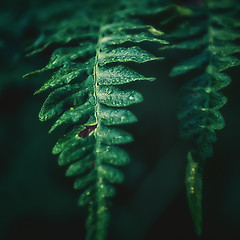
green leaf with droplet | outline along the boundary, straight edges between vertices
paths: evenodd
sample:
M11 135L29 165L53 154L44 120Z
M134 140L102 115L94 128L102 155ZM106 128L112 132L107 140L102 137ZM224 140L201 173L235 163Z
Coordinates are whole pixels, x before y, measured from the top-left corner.
M137 46L133 46L135 47L125 48L116 48L109 52L101 54L101 58L99 58L99 63L100 65L104 65L109 63L126 62L130 62L143 63L156 60L161 60L165 58L161 57L157 57L146 51Z
M123 182L124 178L123 174L117 169L110 166L104 165L102 165L99 170L99 173L102 178L103 178L107 181L111 183L119 183Z
M93 161L94 157L92 154L90 154L88 155L82 159L78 161L77 161L70 165L66 172L66 176L71 177L81 175L85 173L86 171L91 169L93 165Z
M125 144L133 141L133 139L131 135L125 131L120 129L115 128L111 128L103 126L99 129L97 137L102 144L111 145Z
M123 107L128 106L132 104L138 103L143 101L143 97L142 96L139 92L132 90L120 90L119 88L112 86L102 86L98 88L98 94L99 92L98 98L99 102L105 105L112 107Z
M197 161L193 159L192 154L190 151L188 154L188 164L186 170L186 180L185 178L187 196L190 210L192 215L195 228L197 235L199 236L201 235L202 221L202 181L201 170Z
M129 42L137 44L136 43L148 42L162 44L167 44L169 43L165 40L157 38L148 33L138 33L140 34L128 35L112 35L111 37L109 36L104 37L101 41L101 43L104 47L106 44L106 47L114 45L118 45L123 44Z
M70 106L71 108L75 108L74 107L82 104L82 99L86 94L90 90L87 88L83 88L83 86L79 85L67 85L65 86L57 89L51 93L49 95L45 101L41 109L39 114L39 118L41 121L45 121L50 119L54 117L55 115L59 115Z
M156 79L151 77L149 78L145 77L142 75L131 69L121 65L118 65L120 66L106 68L104 67L98 68L97 71L97 81L99 85L116 85L125 84L130 82L146 80L149 81L153 81Z
M105 163L115 166L120 166L125 165L130 162L130 157L127 153L127 152L120 148L116 146L111 146L101 145L97 151L98 155L99 153L99 158Z
M115 109L106 107L102 105L100 107L99 116L104 125L108 126L109 125L115 125L133 123L137 121L137 120L136 116L130 111L125 109Z
M93 170L85 176L81 177L76 179L74 183L74 189L82 189L89 186L90 185L92 185L97 179L97 175L95 171L96 170Z
M81 159L87 154L94 151L95 143L95 141L92 141L92 143L88 143L85 145L82 144L82 141L84 140L80 140L81 142L81 145L75 145L70 147L66 147L61 153L59 156L58 163L61 166L66 165L79 159Z

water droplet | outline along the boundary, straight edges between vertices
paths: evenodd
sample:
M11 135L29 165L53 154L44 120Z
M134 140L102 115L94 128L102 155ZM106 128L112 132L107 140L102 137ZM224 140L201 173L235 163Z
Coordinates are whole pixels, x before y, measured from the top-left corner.
M133 100L135 98L133 96L129 96L129 100Z

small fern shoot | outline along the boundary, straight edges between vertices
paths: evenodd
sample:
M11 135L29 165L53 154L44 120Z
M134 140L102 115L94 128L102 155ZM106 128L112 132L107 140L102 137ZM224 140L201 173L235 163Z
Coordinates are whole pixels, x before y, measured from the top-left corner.
M126 66L127 63L138 64L164 59L161 57L157 57L143 47L152 42L159 45L168 43L160 37L164 34L151 26L145 24L133 15L134 9L121 7L120 11L116 5L108 2L107 9L94 9L90 7L84 10L84 14L79 10L70 19L65 19L52 27L37 42L34 47L40 47L31 54L42 51L50 47L55 48L46 67L26 75L31 76L47 71L53 71L51 78L35 93L51 90L40 111L39 117L42 122L58 116L49 133L63 125L68 127L67 131L58 141L53 149L53 154L60 154L58 165L70 165L67 170L66 175L70 177L76 177L74 188L82 191L79 200L79 205L83 206L87 205L89 211L86 224L88 240L102 240L106 238L107 228L109 221L108 199L114 196L116 190L111 184L121 183L125 177L116 167L127 164L130 160L129 155L121 148L115 145L130 143L133 139L130 134L116 127L116 125L133 123L137 121L136 116L124 107L141 102L143 98L139 92L132 90L124 90L119 87L121 85L136 81L153 81L154 77L146 77Z
M192 148L188 154L188 164L186 172L186 190L190 209L193 219L197 235L201 235L202 215L202 173L205 159L213 155L212 144L217 140L215 131L224 128L225 123L222 115L219 111L228 100L219 90L229 85L231 80L229 76L223 71L235 66L240 65L240 61L235 55L240 52L240 48L236 41L240 39L239 29L240 23L237 19L237 13L239 4L233 1L219 1L211 0L192 8L193 14L177 31L172 34L172 37L176 43L175 48L194 51L194 56L187 59L183 58L182 62L173 68L170 74L172 76L177 76L187 74L195 74L195 76L182 87L181 92L178 117L180 124L180 135L184 138L193 139L194 143Z

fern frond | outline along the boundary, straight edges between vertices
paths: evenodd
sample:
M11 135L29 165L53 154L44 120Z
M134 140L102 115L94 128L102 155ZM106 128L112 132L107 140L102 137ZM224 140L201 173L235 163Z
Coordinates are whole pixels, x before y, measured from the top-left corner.
M239 28L239 20L237 20L237 11L235 5L240 5L231 1L217 1L211 0L201 7L193 9L192 17L175 32L171 36L176 42L174 48L194 51L194 56L184 60L172 69L170 76L178 76L186 74L195 76L182 87L179 108L178 118L180 122L180 134L183 138L194 139L193 147L188 154L188 164L186 174L186 190L190 208L197 234L201 236L201 229L202 217L201 213L202 205L202 172L205 159L213 155L212 145L216 140L215 130L223 129L225 125L223 117L219 110L226 104L227 99L219 90L229 85L231 80L229 76L222 72L232 67L240 65L239 59L235 56L240 50L236 40L240 39Z
M46 71L53 71L52 77L35 93L52 90L44 103L39 114L40 121L46 121L58 116L50 131L51 132L63 125L72 127L59 140L53 148L53 154L59 154L59 165L70 165L65 175L78 177L74 184L74 188L82 191L79 201L80 206L88 205L89 213L86 224L87 232L87 239L105 239L109 216L109 209L108 199L115 194L115 189L111 184L120 183L124 180L123 174L115 167L127 164L130 160L129 155L122 149L115 145L130 143L134 138L128 133L114 126L116 125L134 123L137 119L135 115L124 107L141 102L143 98L139 92L132 90L123 90L118 86L135 81L153 81L154 77L147 77L128 67L126 63L140 64L163 59L145 49L150 42L160 45L168 43L162 38L163 33L146 24L133 15L131 9L121 10L112 9L113 14L103 12L94 17L85 13L81 21L78 13L70 19L62 21L52 30L52 34L44 36L35 46L39 50L34 50L32 54L42 51L50 46L59 47L54 50L47 66L26 76L33 76Z

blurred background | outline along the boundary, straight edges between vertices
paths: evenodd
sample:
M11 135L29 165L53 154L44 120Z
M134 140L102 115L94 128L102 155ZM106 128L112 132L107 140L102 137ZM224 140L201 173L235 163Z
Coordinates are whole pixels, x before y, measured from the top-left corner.
M29 72L42 67L47 63L49 56L45 55L26 57L25 48L39 36L40 30L34 13L36 8L47 5L47 1L16 0L0 1L0 167L0 240L35 240L50 239L67 240L84 239L86 210L77 206L78 192L72 188L73 179L65 177L66 168L57 166L57 157L51 154L51 150L59 136L58 132L48 135L51 123L43 123L38 120L38 113L45 98L45 94L33 96L34 91L39 88L46 79L42 77L34 79L22 79L23 75ZM189 142L180 139L178 135L178 123L176 118L179 88L185 79L167 77L172 66L177 62L179 57L170 53L166 60L147 67L146 74L154 72L157 79L154 83L144 82L128 86L139 91L144 95L144 102L129 108L135 113L139 120L137 124L125 127L134 137L135 141L124 148L130 153L132 162L121 170L125 173L125 182L117 187L117 194L113 199L113 203L111 207L112 219L110 227L109 240L140 240L157 239L170 240L179 239L192 240L196 239L190 214L188 208L184 186L186 155L189 148ZM203 200L203 239L240 239L240 170L239 151L240 123L239 95L240 83L238 78L239 74L239 68L234 68L228 72L232 78L232 84L224 90L224 94L228 97L229 101L222 111L226 121L226 127L217 133L218 141L214 145L214 157L208 160L204 171ZM64 0L58 3L64 4Z

